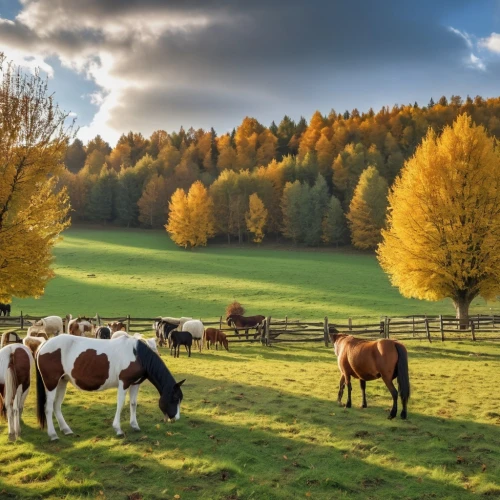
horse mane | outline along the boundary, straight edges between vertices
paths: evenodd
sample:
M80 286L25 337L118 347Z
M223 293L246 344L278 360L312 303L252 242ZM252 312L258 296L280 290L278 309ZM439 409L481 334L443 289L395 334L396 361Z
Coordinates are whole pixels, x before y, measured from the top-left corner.
M146 371L146 377L156 388L161 395L166 388L170 389L174 387L175 382L174 378L158 354L157 354L141 340L138 339L135 347L136 357L141 366Z

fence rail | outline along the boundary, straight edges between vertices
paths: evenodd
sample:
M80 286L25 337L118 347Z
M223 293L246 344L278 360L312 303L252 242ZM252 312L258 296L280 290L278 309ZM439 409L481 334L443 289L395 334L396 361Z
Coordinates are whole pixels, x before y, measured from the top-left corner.
M269 346L275 343L300 342L324 342L327 347L330 341L329 336L330 326L342 332L374 339L381 338L411 339L420 338L430 342L434 340L449 341L469 338L473 340L500 340L500 315L471 315L466 325L454 317L445 315L434 316L428 315L416 315L396 317L381 317L380 323L354 323L352 318L348 318L346 322L330 322L326 316L322 322L293 319L274 319L268 316L264 325L250 329L247 336L241 328L238 335L234 329L226 325L222 317L202 320L205 326L216 327L225 332L230 342L245 343L259 342ZM127 331L134 333L153 333L153 324L160 316L147 318L124 315L117 317L110 317L97 315L89 317L95 325L103 325L113 321L123 321L127 326ZM0 316L0 333L7 331L14 331L21 333L40 317L21 313L21 316Z

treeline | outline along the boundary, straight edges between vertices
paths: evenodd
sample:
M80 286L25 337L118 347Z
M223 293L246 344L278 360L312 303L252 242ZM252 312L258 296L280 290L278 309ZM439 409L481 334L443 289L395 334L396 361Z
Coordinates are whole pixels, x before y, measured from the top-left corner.
M377 244L385 213L387 190L399 172L405 160L412 156L429 127L439 132L461 113L468 113L475 123L485 126L490 134L500 139L500 98L487 99L452 96L449 101L444 97L423 107L417 104L382 108L379 112L360 113L357 109L338 114L333 110L326 116L316 111L308 123L302 117L297 123L286 115L277 126L274 122L267 128L253 118L246 118L230 133L218 136L213 129L209 131L191 129L170 133L159 129L148 138L132 132L122 136L113 149L98 136L85 145L78 139L68 146L65 162L66 170L60 182L68 188L75 221L110 223L132 227L161 227L169 222L169 203L177 189L183 189L186 208L190 189L197 182L196 192L206 191L208 198L205 209L211 211L207 224L214 223L205 236L225 235L229 239L261 241L264 235L281 235L294 241L310 245L353 243L360 248L371 248Z

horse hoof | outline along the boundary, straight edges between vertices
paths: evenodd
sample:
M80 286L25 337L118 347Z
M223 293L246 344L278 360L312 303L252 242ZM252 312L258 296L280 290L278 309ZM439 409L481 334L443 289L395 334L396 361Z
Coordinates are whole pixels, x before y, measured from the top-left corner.
M53 441L58 441L59 439L60 438L56 435L54 436L50 436L50 441L55 442Z
M13 442L16 441L17 437L16 435L12 433L13 434L9 434L8 437L9 441Z
M407 417L407 413L404 411L402 411L400 415L401 419L406 419Z
M65 429L67 430L63 430L63 434L67 436L72 435L73 435L73 431L70 429Z
M367 408L367 405L366 404L362 404L361 407L362 408Z
M347 408L351 408L351 403L349 402L347 403L346 403L345 407Z
M117 436L118 438L122 438L126 436L125 435L123 431L119 431L118 433L117 431Z
M135 426L131 425L131 427L134 431L139 432L141 431L139 430L141 430L139 426Z
M390 420L394 419L396 415L391 413L390 415L389 413L388 419Z

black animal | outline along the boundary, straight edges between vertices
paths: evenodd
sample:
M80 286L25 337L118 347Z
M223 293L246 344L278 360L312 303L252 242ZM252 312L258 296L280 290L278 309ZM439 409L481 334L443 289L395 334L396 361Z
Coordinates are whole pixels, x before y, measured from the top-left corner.
M170 335L171 345L171 355L173 350L174 357L179 357L180 345L184 345L188 353L188 357L192 356L191 355L191 350L193 339L191 333L183 331L183 332L176 331L172 331Z
M0 303L0 316L4 315L5 316L10 316L11 310L11 305L9 304Z
M100 339L111 339L111 337L112 333L110 328L106 326L102 326L98 327L95 333L95 338Z
M159 345L162 346L166 343L169 338L169 334L179 326L179 324L175 324L164 320L159 320L155 322L155 330Z

